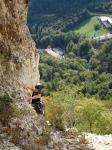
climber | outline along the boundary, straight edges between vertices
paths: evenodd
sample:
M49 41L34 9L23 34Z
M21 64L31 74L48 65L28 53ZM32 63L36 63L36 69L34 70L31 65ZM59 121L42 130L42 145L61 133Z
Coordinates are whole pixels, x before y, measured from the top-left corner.
M30 97L31 103L34 108L38 114L44 114L44 104L42 100L42 93L43 85L40 83L38 83L35 87L34 89L29 87L26 87L26 89L28 89L32 91L33 93L32 92L32 97Z

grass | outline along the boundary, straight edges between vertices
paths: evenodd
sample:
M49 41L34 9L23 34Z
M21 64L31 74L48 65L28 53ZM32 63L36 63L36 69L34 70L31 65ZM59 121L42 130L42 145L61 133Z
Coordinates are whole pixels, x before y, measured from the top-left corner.
M88 19L81 24L73 30L77 33L83 34L89 37L91 37L95 35L95 36L99 36L105 34L109 32L100 22L97 16L93 16L95 17L90 17L92 18ZM97 23L99 25L102 27L100 29L96 31L94 27Z

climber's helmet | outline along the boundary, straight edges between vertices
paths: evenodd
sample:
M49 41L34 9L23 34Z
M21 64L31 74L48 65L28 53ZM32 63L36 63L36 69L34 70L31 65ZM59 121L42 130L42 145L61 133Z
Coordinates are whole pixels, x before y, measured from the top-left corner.
M45 87L43 85L42 83L38 83L35 85L35 89L38 89L40 90Z

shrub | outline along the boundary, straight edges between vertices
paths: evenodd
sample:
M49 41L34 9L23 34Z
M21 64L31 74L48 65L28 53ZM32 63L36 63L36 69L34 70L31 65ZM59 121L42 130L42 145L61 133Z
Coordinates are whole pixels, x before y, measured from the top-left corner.
M77 86L75 86L73 92L70 87L64 89L66 90L58 92L53 93L53 96L52 97L48 97L44 98L46 99L46 119L50 121L51 125L55 128L57 128L63 130L67 127L73 127L77 119L75 116L75 114L74 109L77 102L75 99L77 95L78 90L79 90ZM66 97L65 95L66 92Z
M16 115L16 116L19 115L19 112L17 107L13 102L11 98L7 95L2 96L4 97L0 97L0 121L4 126L7 125L11 118Z
M75 96L75 88L74 91L70 90L57 92L56 91L52 98L48 97L47 101L46 112L46 119L49 120L53 128L63 129L63 131L66 127L69 128L76 127L79 131L84 132L88 132L100 134L107 134L112 133L112 128L111 130L112 124L112 119L111 121L112 116L112 112L110 108L112 104L112 102L104 101L98 101L93 98L89 99ZM66 97L65 95L66 92ZM82 99L80 100L77 99Z
M47 96L49 97L45 97L46 109L46 120L49 120L51 125L52 125L53 128L62 129L62 118L61 117L63 110L62 109L64 108L60 108L60 106L55 103L53 99L54 98Z
M111 110L110 110L104 106L102 102L101 101L97 101L94 99L88 99L80 101L79 106L77 106L76 110L78 113L77 112L79 119L79 123L78 121L77 126L81 131L94 132L100 134L105 134L112 133L112 128L111 130L112 124L112 119L111 121L112 115L112 114Z
M94 28L96 31L100 30L101 26L99 24L95 24L94 27Z

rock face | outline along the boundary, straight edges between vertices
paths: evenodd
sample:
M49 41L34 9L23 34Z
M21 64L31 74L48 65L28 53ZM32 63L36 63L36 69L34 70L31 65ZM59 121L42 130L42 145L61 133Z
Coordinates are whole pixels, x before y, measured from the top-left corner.
M0 122L1 126L0 127L0 150L4 150L21 149L30 150L28 149L38 150L40 137L43 132L44 128L44 120L42 116L38 116L35 112L30 104L25 100L25 96L27 96L27 91L23 87L24 84L28 86L34 86L39 80L38 63L39 65L39 56L36 52L36 48L28 29L26 25L27 18L28 0L0 0L0 111ZM8 94L6 100L3 96ZM10 99L8 99L11 98L11 102Z
M23 91L23 83L29 86L34 86L35 84L39 80L38 65L39 57L37 53L36 55L36 50L35 45L32 39L27 26L26 27L27 16L28 0L0 0L0 96L2 93L2 95L6 92L7 92L11 94L17 92L15 91L20 91L21 96L23 96L21 91Z
M87 133L83 133L85 137L85 138L88 142L88 147L90 147L95 150L112 150L112 135L103 135L105 136L93 134Z

